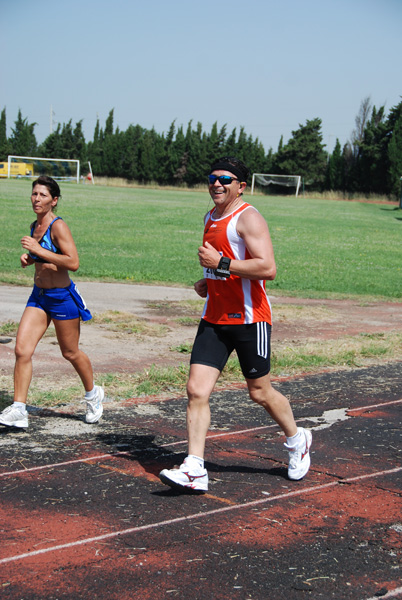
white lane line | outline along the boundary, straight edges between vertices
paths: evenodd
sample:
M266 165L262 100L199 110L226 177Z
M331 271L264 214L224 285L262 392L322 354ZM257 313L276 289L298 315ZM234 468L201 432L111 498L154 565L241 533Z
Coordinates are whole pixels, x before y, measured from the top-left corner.
M378 408L395 404L400 403L402 402L402 398L398 400L392 401L384 403L382 403L374 405L370 405L358 408L355 408L347 409L347 412L354 412L358 411L371 409Z
M50 464L27 468L9 472L0 473L0 477L33 472L46 469L51 469L57 467L62 467L68 465L79 463L84 463L90 461L103 459L129 454L129 452L120 452L116 453L108 453L100 455L94 456L62 462Z
M119 452L102 454L68 461L38 466L7 472L0 473L0 477L11 476L11 475L24 474L46 469L51 469L57 467L61 467L73 464L90 462L91 461L117 457L121 456L130 455L131 451L121 451ZM238 435L271 428L275 428L279 427L275 424L273 425L261 426L253 428L216 434L211 434L207 436L207 439L211 439L224 436ZM186 439L182 440L159 445L161 448L185 444L188 443Z
M348 418L348 413L373 408L388 406L402 402L402 399L384 403L351 409L337 409L334 411L324 411L321 417L306 417L302 419L298 419L297 422L307 421L309 420L320 424L311 428L315 430L327 428L337 422ZM120 451L122 452L109 453L57 463L50 464L27 468L14 471L0 473L1 477L33 472L57 467L61 467L73 464L84 463L95 460L100 460L127 455L131 455L129 451ZM207 440L244 434L272 428L277 428L277 424L272 424L258 427L207 435ZM188 440L184 439L179 441L162 444L159 447L171 447L186 444Z
M370 479L395 473L401 471L402 467L398 467L393 469L345 479L315 486L308 487L283 494L240 504L231 505L208 511L195 513L194 514L135 527L109 533L68 543L58 545L1 559L0 564L4 564L32 557L51 552L71 548L120 536L149 530L170 525L223 513L234 510L251 508L256 506L270 503L275 501L298 496L309 493L314 493L330 487L334 487L340 484L351 483L358 480Z
M255 432L260 430L264 430L272 428L278 428L278 425L274 424L270 424L272 425L267 425L251 428L240 430L231 431L214 434L207 434L207 440L212 439L223 437L228 437L237 435L241 435L246 433ZM160 445L162 447L173 446L182 444L187 443L187 439L183 440ZM303 421L307 419L300 419L298 420Z

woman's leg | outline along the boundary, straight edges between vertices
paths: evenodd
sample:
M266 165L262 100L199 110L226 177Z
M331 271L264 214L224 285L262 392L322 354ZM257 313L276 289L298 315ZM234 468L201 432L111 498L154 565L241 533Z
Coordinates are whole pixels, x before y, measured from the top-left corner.
M94 386L93 371L91 363L87 355L79 349L80 327L80 318L68 320L53 320L60 349L64 358L70 362L78 374L87 392L91 391Z
M15 353L16 358L14 372L14 401L19 402L26 403L28 392L32 377L32 357L38 343L48 328L50 321L50 317L41 309L34 307L26 307L22 316L19 326L16 340Z

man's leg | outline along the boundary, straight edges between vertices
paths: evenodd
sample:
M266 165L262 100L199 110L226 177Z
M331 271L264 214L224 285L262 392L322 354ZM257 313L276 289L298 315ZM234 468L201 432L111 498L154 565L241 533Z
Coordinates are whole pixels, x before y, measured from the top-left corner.
M269 373L259 379L247 379L247 383L251 399L262 406L270 415L285 433L287 440L285 446L289 453L289 460L288 475L290 479L295 480L302 479L308 472L310 465L310 455L309 451L312 440L312 435L310 431L303 428L298 428L295 422L292 410L289 402L286 397L272 387Z
M188 455L179 468L162 470L159 476L163 483L181 491L204 492L208 490L208 474L204 466L204 454L206 437L210 424L210 414L209 399L220 373L216 368L196 363L191 365L187 388L188 399L187 412Z
M297 428L290 404L287 398L274 388L271 383L270 373L257 379L246 379L250 397L253 401L262 406L282 429L287 437L291 437L297 434Z
M210 424L210 412L209 399L220 374L218 369L208 366L200 364L191 364L190 371L187 387L188 402L187 411L188 454L203 458L205 449L205 440Z

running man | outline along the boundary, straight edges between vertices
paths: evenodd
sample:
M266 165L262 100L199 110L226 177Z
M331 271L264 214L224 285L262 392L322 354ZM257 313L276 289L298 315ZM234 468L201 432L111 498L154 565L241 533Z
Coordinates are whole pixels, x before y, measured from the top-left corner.
M187 386L188 403L187 412L188 455L180 467L161 470L160 479L164 484L182 491L204 492L208 490L208 473L204 466L205 441L210 424L209 397L232 351L236 350L247 385L250 398L265 409L287 436L285 446L289 454L288 477L293 480L302 479L309 470L312 435L310 431L296 425L288 399L272 387L270 377L270 338L272 321L270 304L265 291L265 280L273 280L277 274L273 249L267 223L259 212L242 198L249 173L248 168L237 158L225 157L217 160L211 167L209 178L209 192L215 206L205 215L203 244L198 251L200 263L204 270L204 278L195 283L194 288L198 295L206 299L204 308L190 359L190 370Z

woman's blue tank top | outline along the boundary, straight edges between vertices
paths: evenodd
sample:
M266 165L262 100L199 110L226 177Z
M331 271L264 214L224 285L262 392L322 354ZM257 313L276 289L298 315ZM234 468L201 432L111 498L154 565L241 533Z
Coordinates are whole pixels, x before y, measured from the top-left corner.
M52 224L57 220L62 218L57 216L51 223L39 242L40 246L45 249L57 254L61 254L61 250L54 244L51 238L51 230ZM39 263L45 263L47 261L30 253L29 252L29 256L34 260ZM31 238L33 235L37 221L31 224Z

